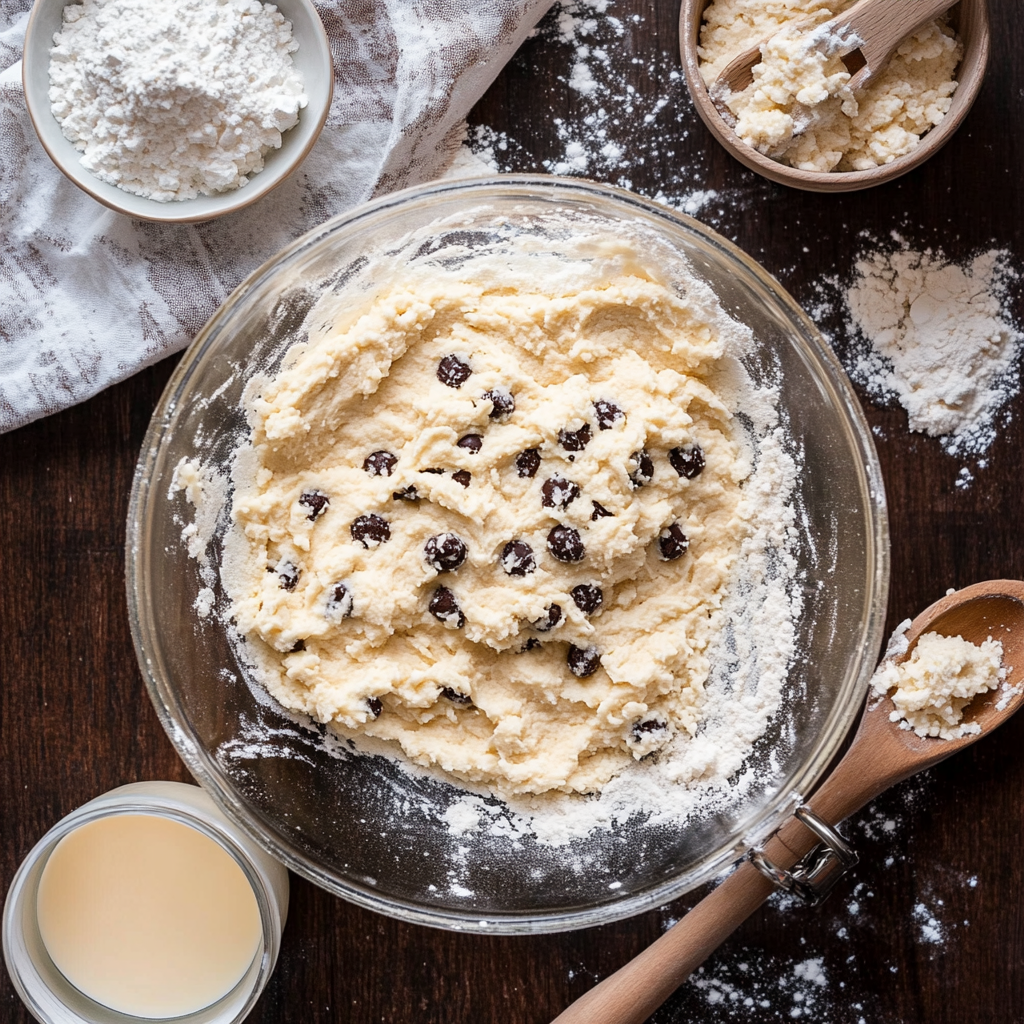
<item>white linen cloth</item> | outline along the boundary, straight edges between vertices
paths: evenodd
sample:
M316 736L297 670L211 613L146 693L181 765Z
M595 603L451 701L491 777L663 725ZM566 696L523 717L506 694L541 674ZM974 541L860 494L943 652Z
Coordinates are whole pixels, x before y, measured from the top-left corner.
M375 195L436 178L458 148L465 117L553 0L326 0L316 3L330 38L335 64L335 98L322 136L297 173L263 199L244 210L212 222L178 226L143 223L112 212L82 192L56 169L38 142L26 111L20 76L20 56L30 0L4 0L0 12L0 433L85 399L185 345L240 281L280 248L317 224Z

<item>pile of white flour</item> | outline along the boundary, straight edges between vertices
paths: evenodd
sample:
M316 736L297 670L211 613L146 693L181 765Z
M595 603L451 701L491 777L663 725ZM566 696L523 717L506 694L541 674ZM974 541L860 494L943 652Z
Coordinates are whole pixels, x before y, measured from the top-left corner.
M877 251L863 256L856 262L854 279L844 293L849 325L865 345L846 366L851 377L881 401L896 398L908 413L910 430L941 438L944 450L953 455L980 454L994 441L996 415L1019 388L1014 372L1020 352L1021 336L1004 307L1009 286L1018 279L1005 251L990 250L961 265L950 262L939 251L916 251L903 244L894 251Z
M64 8L62 31L55 35L50 64L50 107L65 136L83 153L82 164L99 178L134 194L161 201L184 200L239 188L263 168L265 153L281 146L282 134L297 123L299 110L307 104L302 77L293 66L291 54L298 48L288 23L275 7L252 0L86 0Z

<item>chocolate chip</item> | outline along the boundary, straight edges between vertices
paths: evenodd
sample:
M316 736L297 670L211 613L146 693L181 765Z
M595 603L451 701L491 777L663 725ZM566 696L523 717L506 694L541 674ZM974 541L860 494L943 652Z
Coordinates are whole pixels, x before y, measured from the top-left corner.
M422 472L434 475L443 475L446 471L442 468L429 468L422 470Z
M532 623L533 628L541 632L547 632L561 624L563 620L563 615L561 606L553 603L545 610L545 615Z
M615 515L597 501L592 501L593 508L593 512L591 516L591 521L595 521L605 517L612 517Z
M390 528L388 522L380 516L372 513L358 517L351 525L350 531L354 540L362 543L365 548L375 547L390 539Z
M415 486L411 485L404 488L400 491L394 492L392 496L394 500L398 500L412 502L418 502L419 496Z
M561 562L577 562L584 558L585 550L584 545L578 531L573 528L557 524L549 533L547 539L547 545L552 555Z
M571 672L576 676L582 678L587 677L595 673L600 666L600 655L596 646L591 645L585 648L580 648L574 645L570 645L567 657L567 662Z
M576 605L585 614L590 615L597 611L603 604L603 591L599 586L588 584L580 584L572 589L571 594Z
M659 546L662 560L669 561L678 559L687 552L689 540L677 522L664 530L659 537Z
M437 619L450 628L461 628L465 622L465 618L452 591L442 586L435 589L428 606L429 610Z
M571 452L583 451L592 438L592 433L589 424L585 424L576 431L570 431L564 428L559 431L559 442L564 449Z
M289 653L297 653L302 652L306 650L305 639L298 639L294 644L289 650Z
M375 697L370 697L367 702L370 711L374 718L379 718L383 710L383 705L380 699Z
M471 479L471 473L467 470L459 470L453 473L453 479L458 483L465 488L469 487Z
M485 392L482 398L491 402L492 408L489 414L490 419L506 419L515 411L515 398L509 391L499 387Z
M310 510L307 517L310 521L315 520L326 511L329 504L329 497L321 491L315 490L316 491L304 492L299 499L299 503L305 506Z
M634 736L638 740L642 738L643 734L648 733L663 731L667 729L666 723L658 719L637 720L632 727L632 732Z
M614 403L610 401L601 399L594 402L594 406L597 418L598 426L600 430L604 430L611 429L616 422L624 417L624 411Z
M391 476L398 459L393 453L385 450L379 450L372 453L364 460L362 468L372 476Z
M287 561L283 561L278 564L276 571L279 580L279 584L281 588L287 591L291 591L295 589L299 576L299 570L295 565Z
M634 488L638 489L651 482L654 474L654 466L650 454L644 449L632 453L630 457L636 468L629 474L629 478Z
M677 447L670 450L668 454L670 463L680 476L692 479L698 476L705 467L705 456L701 447L697 443L683 447Z
M529 544L520 540L512 540L507 543L502 551L501 560L502 566L509 575L521 577L534 572L536 567L536 563L532 548Z
M519 478L532 478L536 473L540 465L541 459L538 449L533 448L522 451L516 458L515 463Z
M471 697L465 694L459 692L449 687L444 687L441 691L441 696L453 703L460 705L468 705L472 703Z
M440 360L437 371L437 377L444 385L458 389L470 377L472 371L468 363L455 354L448 354Z
M557 507L564 509L580 495L580 489L577 484L560 476L556 476L547 480L542 486L542 504L546 507Z
M469 552L464 541L455 534L449 532L430 537L425 544L424 551L426 559L431 566L439 573L457 570L464 562Z
M338 582L332 589L326 607L326 612L329 618L339 622L352 614L354 605L353 597L348 586L343 582Z
M476 454L481 450L483 441L481 435L475 434L469 434L464 436L457 441L457 446L468 451L471 454Z
M525 644L521 649L521 653L541 648L542 646L541 642L536 637L529 637Z

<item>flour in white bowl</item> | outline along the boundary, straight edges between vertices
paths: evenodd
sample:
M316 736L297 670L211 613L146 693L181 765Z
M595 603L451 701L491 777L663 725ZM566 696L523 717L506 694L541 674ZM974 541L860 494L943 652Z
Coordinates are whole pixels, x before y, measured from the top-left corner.
M307 102L302 79L290 56L298 47L288 23L275 7L252 0L85 0L64 8L62 30L55 34L49 70L51 109L65 136L83 153L82 164L100 179L134 194L161 201L184 200L239 188L263 168L266 153L282 145L282 133L293 127Z

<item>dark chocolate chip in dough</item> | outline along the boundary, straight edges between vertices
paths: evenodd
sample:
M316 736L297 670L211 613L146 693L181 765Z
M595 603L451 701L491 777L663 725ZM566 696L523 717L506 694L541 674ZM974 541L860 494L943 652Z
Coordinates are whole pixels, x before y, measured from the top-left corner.
M601 399L594 402L594 406L596 414L599 429L604 430L611 429L616 422L624 418L624 412L619 406L608 400Z
M529 637L524 645L520 650L520 653L541 648L542 646L541 642L536 637Z
M446 471L442 468L428 468L421 471L428 474L437 475L443 475Z
M615 515L597 501L592 501L593 511L591 517L591 521L596 521L605 517L612 517Z
M300 638L293 645L289 650L289 653L298 653L306 650L305 640Z
M433 593L428 606L429 610L437 619L450 628L461 628L465 623L465 618L452 591L445 587L438 587Z
M419 496L415 486L411 485L404 488L400 491L394 492L392 496L394 500L398 500L412 502L418 502Z
M476 454L481 450L483 442L482 436L478 434L468 434L457 440L457 446L467 451L471 454Z
M580 489L577 484L560 476L555 476L547 480L542 486L542 506L547 507L557 507L563 509L567 508L580 494Z
M424 551L426 559L431 566L439 573L447 572L456 570L465 562L468 552L465 542L455 534L449 532L430 537L425 544Z
M548 534L547 542L549 550L556 559L563 562L576 562L583 559L585 552L584 544L578 531L573 528L562 525L557 525Z
M352 615L354 604L353 596L347 584L343 582L334 584L327 602L326 610L329 617L339 621Z
M597 647L593 645L581 649L575 645L570 645L567 657L567 662L571 672L577 677L584 678L594 674L600 666L600 655Z
M592 432L589 424L585 424L575 431L570 431L564 428L559 431L559 441L562 447L567 451L574 452L583 451L592 438Z
M652 481L654 473L654 465L650 455L646 450L642 449L633 453L630 458L635 468L629 473L629 478L634 488L639 489Z
M459 470L453 473L453 479L463 487L468 488L470 484L472 476L468 470Z
M299 497L299 503L309 509L307 519L311 521L315 520L325 512L330 502L328 497L324 492L317 490L305 492Z
M512 393L502 388L498 387L484 393L483 398L491 402L492 408L489 414L490 419L507 419L515 411L515 400Z
M572 589L571 594L576 605L585 614L590 615L597 611L603 604L603 591L599 586L591 584L580 584Z
M689 545L689 541L679 524L675 523L662 532L659 537L659 546L662 560L667 561L676 560L685 554Z
M383 710L383 705L380 699L376 697L370 697L367 702L370 711L374 718L379 718Z
M371 475L376 476L391 476L399 458L387 450L377 450L367 456L363 463L363 469Z
M472 371L468 363L455 354L448 354L440 360L437 371L437 377L444 385L458 389L471 376Z
M671 449L668 454L670 463L680 476L691 480L701 474L706 464L703 450L698 443Z
M540 465L541 459L538 449L532 448L523 451L517 455L515 462L519 478L532 478L536 473Z
M509 575L521 577L534 572L536 568L536 563L532 547L524 541L518 540L512 540L507 543L502 551L501 560L502 566Z
M444 687L441 691L441 695L448 700L453 703L464 706L472 703L472 699L470 696L457 691L450 687Z
M299 576L299 569L292 563L287 561L283 561L278 564L276 571L279 580L279 584L281 588L287 591L291 591L295 589Z
M559 626L564 620L562 609L560 605L554 603L546 608L545 615L532 623L533 628L541 632L547 632Z
M652 718L639 720L634 723L631 730L636 740L641 740L645 734L659 732L667 730L667 724L659 719Z
M390 539L390 528L387 521L378 515L371 513L359 517L351 524L350 531L354 540L362 543L365 548L375 547Z

